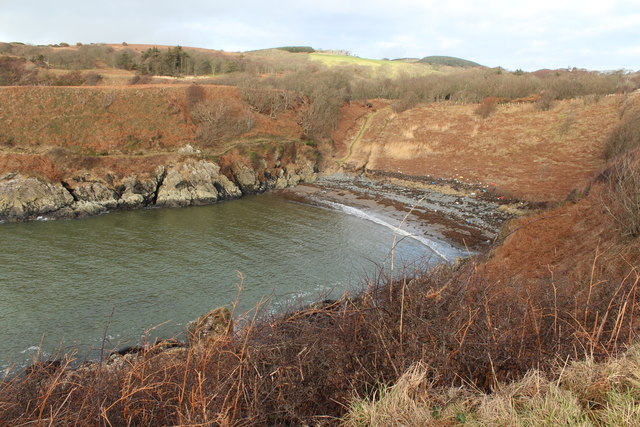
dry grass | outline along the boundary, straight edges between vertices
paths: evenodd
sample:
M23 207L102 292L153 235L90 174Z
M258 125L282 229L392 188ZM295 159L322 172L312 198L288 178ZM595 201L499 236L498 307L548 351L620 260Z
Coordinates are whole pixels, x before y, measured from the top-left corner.
M640 236L640 149L635 149L620 155L615 159L609 169L602 174L601 178L605 180L608 190L603 196L602 203L608 214L615 220L619 230L623 236L633 239Z
M474 112L476 114L483 118L487 118L496 111L497 105L501 99L496 97L487 97L481 102Z
M453 388L436 388L428 381L429 369L420 363L411 368L391 387L383 387L372 400L354 400L343 425L352 426L456 425L461 424L476 426L549 426L553 425L592 426L634 426L640 424L640 348L636 345L618 357L611 357L599 363L589 356L584 360L559 365L553 373L546 374L536 370L529 371L521 380L506 384L499 384L493 393L487 394L471 387Z
M589 354L597 362L617 353L636 338L639 305L638 239L622 242L613 231L615 216L602 215L596 192L612 192L616 189L598 184L585 199L527 219L487 258L476 258L455 267L443 266L428 272L408 272L403 279L392 280L382 272L367 281L361 294L274 316L264 306L236 319L237 330L205 345L162 351L152 345L140 354L113 365L67 370L48 365L0 382L0 425L70 425L90 422L99 425L268 425L337 424L356 395L370 403L398 391L387 407L406 406L430 420L456 422L472 420L472 410L498 414L508 425L520 412L508 405L526 395L524 425L537 419L555 403L552 421L582 421L582 395L560 382L543 383L559 359L568 364ZM206 97L188 95L181 87L112 89L113 95L95 89L59 88L45 93L39 88L3 89L3 134L12 136L10 148L33 147L33 138L51 146L89 147L95 150L123 150L116 135L149 150L140 136L163 128L159 149L179 146L186 134L190 141L196 131L190 122L213 123L218 111L231 99L240 103L237 89L206 87ZM418 142L440 135L430 153L448 152L440 161L450 173L460 161L486 163L487 140L472 139L474 155L459 156L461 147L442 135L484 135L470 105L456 107L438 119L438 112L450 106L434 105L394 116L383 110L362 135L402 134L407 120L419 119L426 125L411 132ZM326 136L333 128L341 105L350 95L341 76L327 73L323 85L297 88L298 93L331 87L330 97L303 97L297 125L287 124L284 131ZM527 113L526 119L545 121L543 126L517 123L526 143L518 147L521 158L508 157L511 139L505 138L498 156L524 168L540 152L535 134L559 123L547 117L563 114L565 104L559 103L552 111ZM567 134L584 144L585 136L602 132L610 105L604 104L579 112ZM624 409L609 417L612 423L633 419L637 407L625 388L614 388L611 400L598 400L604 406L620 400ZM77 156L62 152L58 155L89 169L115 166L112 156ZM477 390L501 392L520 379L507 394L513 397L491 406L478 397ZM525 106L500 106L487 122L506 123L508 114L521 115ZM557 140L552 154L563 154L566 140ZM53 164L34 165L45 173L56 173ZM297 157L296 144L291 144L283 159ZM137 159L129 158L122 168L135 170ZM278 117L293 121L297 116L285 110ZM382 424L393 424L395 416L378 418ZM425 395L425 390L446 390L437 396ZM583 169L566 167L570 176ZM189 112L189 98L198 98ZM428 110L430 121L418 114ZM487 179L497 168L485 170ZM142 157L149 166L156 160ZM401 384L389 391L388 384ZM409 369L408 377L397 383Z
M205 85L148 85L144 86L101 87L16 87L0 88L0 106L3 112L0 122L0 149L18 152L32 152L54 147L65 147L77 154L94 155L135 155L174 152L188 143L193 144L197 128L193 123L189 112L205 98L228 106L232 120L249 116L248 108L240 98L237 88ZM277 123L267 117L256 115L252 134L274 135L286 138L300 137L301 129L294 114L279 114ZM191 91L204 91L204 95L192 95ZM206 123L211 115L204 114L202 118ZM245 131L250 127L246 124L241 130ZM222 123L223 127L234 124Z
M613 128L605 141L604 154L607 159L611 159L627 151L640 147L640 106L626 110L623 110L622 121Z
M458 105L444 102L421 105L395 115L391 110L378 107L378 114L372 119L368 130L354 147L350 162L356 167L417 176L433 176L449 179L456 179L473 184L494 182L499 190L522 199L538 201L563 201L571 190L589 179L606 165L602 156L603 142L609 132L617 123L622 96L605 97L597 103L586 104L581 100L558 101L551 111L536 111L531 104L498 104L495 111L485 119L480 119L474 112L478 104ZM350 132L342 131L342 139L336 139L337 146L345 152L360 123L356 123ZM353 110L362 112L362 107L354 104ZM347 126L342 122L338 129L343 129Z

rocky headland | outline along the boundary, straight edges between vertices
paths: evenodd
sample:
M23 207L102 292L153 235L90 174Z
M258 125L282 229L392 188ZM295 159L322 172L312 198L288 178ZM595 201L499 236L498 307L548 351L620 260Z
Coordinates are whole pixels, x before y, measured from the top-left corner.
M230 163L225 176L219 164L210 160L189 158L164 165L159 165L150 173L134 173L118 176L109 171L103 174L95 171L85 170L57 182L13 172L0 176L0 221L12 222L45 218L75 218L98 214L117 209L134 209L152 207L178 207L208 204L274 189L290 187L299 183L315 181L319 166L312 160L302 159L297 163L291 163L286 166L274 166L270 168L264 162L257 168L237 160Z

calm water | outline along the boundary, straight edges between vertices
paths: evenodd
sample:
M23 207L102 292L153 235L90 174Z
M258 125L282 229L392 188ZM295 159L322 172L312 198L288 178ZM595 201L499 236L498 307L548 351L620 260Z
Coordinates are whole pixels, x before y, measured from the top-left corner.
M136 343L151 327L155 336L170 336L181 332L187 322L216 307L230 304L236 297L239 271L245 276L239 309L247 310L263 297L270 295L274 311L285 305L306 303L351 289L357 289L366 275L372 276L381 264L387 263L394 233L388 227L347 212L289 202L275 194L265 194L205 207L118 212L81 220L0 224L0 368L12 363L23 364L41 350L45 358L58 349L75 349L80 357L96 357L106 326L109 349L125 344ZM422 242L405 237L396 248L395 258L408 265L429 258L439 261Z

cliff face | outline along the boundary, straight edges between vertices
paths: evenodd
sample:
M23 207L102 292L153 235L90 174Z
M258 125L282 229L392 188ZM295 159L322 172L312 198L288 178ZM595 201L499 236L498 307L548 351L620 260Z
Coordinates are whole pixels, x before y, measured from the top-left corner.
M258 193L274 188L283 188L303 182L314 182L318 168L316 161L302 157L295 163L290 163L285 167L268 167L265 162L257 167L246 164L240 160L233 161L228 176L222 173L219 165L213 161L189 158L156 167L152 173L134 173L118 176L109 171L102 173L85 169L66 179L54 182L13 172L0 176L0 221L22 221L40 217L57 218L74 218L98 214L114 209L132 209L148 207L175 207L210 204L218 201L240 197L246 194Z

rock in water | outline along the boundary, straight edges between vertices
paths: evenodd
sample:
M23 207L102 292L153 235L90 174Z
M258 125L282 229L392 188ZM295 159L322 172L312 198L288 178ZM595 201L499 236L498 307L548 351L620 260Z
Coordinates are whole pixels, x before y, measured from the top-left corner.
M225 307L219 307L200 317L196 320L189 323L187 331L188 340L191 345L219 336L229 334L233 329L233 321L229 309Z
M228 179L219 173L220 169L217 164L203 160L199 161L190 161L173 166L169 166L166 170L166 174L158 192L156 203L157 206L172 207L209 204L215 202L220 198L238 197L242 194Z
M0 177L0 219L17 220L25 219L48 214L69 206L74 202L72 195L60 184L54 184L45 182L37 178L29 177L25 177L19 174L12 173Z
M236 181L238 185L244 194L251 194L257 192L260 186L260 184L256 176L255 171L243 163L235 161L232 165L232 171Z
M115 191L111 188L101 179L88 173L83 174L83 175L75 177L71 181L66 182L67 188L73 195L78 202L89 202L101 205L108 209L115 208L118 204L117 200L118 196Z

